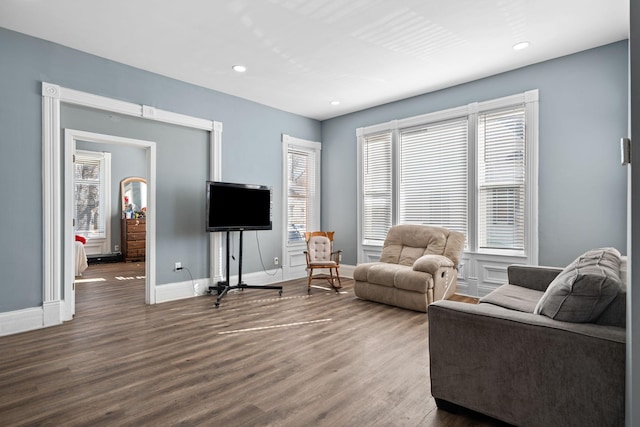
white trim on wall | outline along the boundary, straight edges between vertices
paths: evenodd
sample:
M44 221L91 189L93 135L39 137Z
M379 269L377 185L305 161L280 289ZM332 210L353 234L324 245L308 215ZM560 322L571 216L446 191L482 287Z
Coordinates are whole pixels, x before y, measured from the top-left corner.
M223 263L222 256L222 233L209 233L210 261L209 281L208 286L213 286L219 282L225 280L222 270ZM214 122L214 128L210 135L210 163L209 180L216 181L220 181L222 176L221 172L222 168L222 163L221 142L223 127L221 122Z
M289 185L288 162L289 148L307 150L315 153L315 188L314 211L312 215L319 228L321 224L321 148L322 146L320 142L312 141L294 137L286 134L282 134L282 238L282 258L281 260L282 280L289 280L306 276L306 258L304 254L307 244L303 241L290 243L288 237L288 193Z
M42 326L46 327L62 323L65 318L61 296L61 291L64 285L62 247L63 249L63 194L62 179L60 111L62 102L101 110L204 130L211 132L210 149L212 157L210 176L215 177L220 175L220 160L222 123L157 109L153 107L118 100L63 87L42 81L43 117L42 121L43 157L42 169L43 201L43 293ZM147 247L147 283L144 300L149 304L156 304L155 263L156 248L154 244ZM156 155L156 148L154 144L147 151L148 181L156 180L155 162L150 162ZM211 251L213 264L210 270L219 272L221 268L216 257L220 250L219 245ZM148 234L155 234L155 222L147 223ZM150 202L155 201L155 195L151 195ZM150 211L155 212L154 207L150 206ZM20 332L19 326L14 332Z

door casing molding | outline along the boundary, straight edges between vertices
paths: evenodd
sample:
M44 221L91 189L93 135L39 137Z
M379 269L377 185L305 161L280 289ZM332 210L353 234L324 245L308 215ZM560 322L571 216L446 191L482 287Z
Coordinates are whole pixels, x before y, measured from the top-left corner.
M64 284L65 259L73 255L73 246L65 243L66 215L64 208L64 179L61 159L62 151L60 115L62 103L77 105L130 116L209 131L210 155L208 180L219 180L221 176L221 159L222 123L158 109L144 105L131 103L62 87L51 83L42 82L42 145L43 153L42 176L43 218L43 290L42 327L57 325L68 319L68 311L61 297ZM145 293L146 304L156 304L155 258L156 252L155 240L147 247L147 283ZM221 260L220 239L217 232L209 236L210 251L209 276L211 280L221 276ZM155 157L155 144L147 148L148 180L155 182L156 177L155 160L151 163L149 156ZM148 235L155 235L155 216L147 225ZM150 215L155 215L155 210L150 205ZM155 202L155 193L150 201Z
M155 174L157 151L156 142L134 139L70 129L65 129L65 147L64 162L65 168L64 189L65 187L63 236L64 242L64 296L62 300L63 320L71 320L75 312L75 297L74 287L75 275L74 236L73 229L74 207L74 190L73 185L74 164L73 157L77 140L95 143L127 145L144 149L146 153L146 168L148 201L147 206L146 224L147 228L146 239L146 248L156 248L155 226L156 222L156 178ZM155 295L155 256L151 257L147 254L145 266L145 295Z

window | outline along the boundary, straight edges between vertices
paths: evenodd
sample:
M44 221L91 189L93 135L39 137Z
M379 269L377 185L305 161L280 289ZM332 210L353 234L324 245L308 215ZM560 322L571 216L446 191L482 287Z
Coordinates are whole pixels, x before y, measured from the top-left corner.
M391 132L387 132L364 137L363 154L363 237L365 241L383 241L387 231L392 223L392 190L391 147Z
M524 237L525 231L525 110L523 106L480 114L478 118L478 148L479 238L479 249L506 249L523 251L525 247Z
M319 229L320 225L319 185L320 161L320 143L307 141L283 135L283 140L286 156L286 207L287 243L304 242L304 232Z
M76 218L75 227L76 233L93 239L106 237L109 204L106 185L110 175L108 169L110 153L106 153L76 150L74 167L75 203L75 210Z
M381 246L391 224L408 223L420 223L440 226L465 233L466 239L465 253L478 253L537 258L537 195L537 89L526 93L358 129L359 159L360 164L359 183L360 205L359 225L361 236L358 246Z
M399 179L399 223L420 223L440 226L467 234L467 178L468 174L467 159L467 136L468 126L466 117L450 121L440 122L425 126L400 130L399 135L400 154Z

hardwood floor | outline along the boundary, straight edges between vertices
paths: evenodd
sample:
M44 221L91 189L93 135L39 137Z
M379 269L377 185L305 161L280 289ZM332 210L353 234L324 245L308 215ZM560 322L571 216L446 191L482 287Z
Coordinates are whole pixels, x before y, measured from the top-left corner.
M144 264L92 264L76 287L76 319L59 326L0 338L0 426L64 425L69 426L192 426L496 426L495 421L437 410L429 388L427 315L356 299L352 290L353 281L344 278L342 293L315 288L308 297L305 280L286 282L282 298L275 291L250 289L229 294L216 310L212 295L148 306L144 304Z

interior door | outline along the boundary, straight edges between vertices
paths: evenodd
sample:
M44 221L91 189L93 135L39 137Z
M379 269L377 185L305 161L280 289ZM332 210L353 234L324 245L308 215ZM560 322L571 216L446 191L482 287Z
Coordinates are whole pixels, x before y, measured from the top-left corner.
M61 298L64 302L63 316L64 314L64 320L71 320L75 314L75 245L75 211L74 194L65 194L64 201L64 210L63 227L64 238L63 238L65 249L63 254L74 254L71 256L66 256L64 260L64 293ZM65 132L65 148L64 152L65 172L65 181L72 184L66 188L75 188L75 170L74 163L76 147L75 139ZM69 191L66 193L74 193Z

